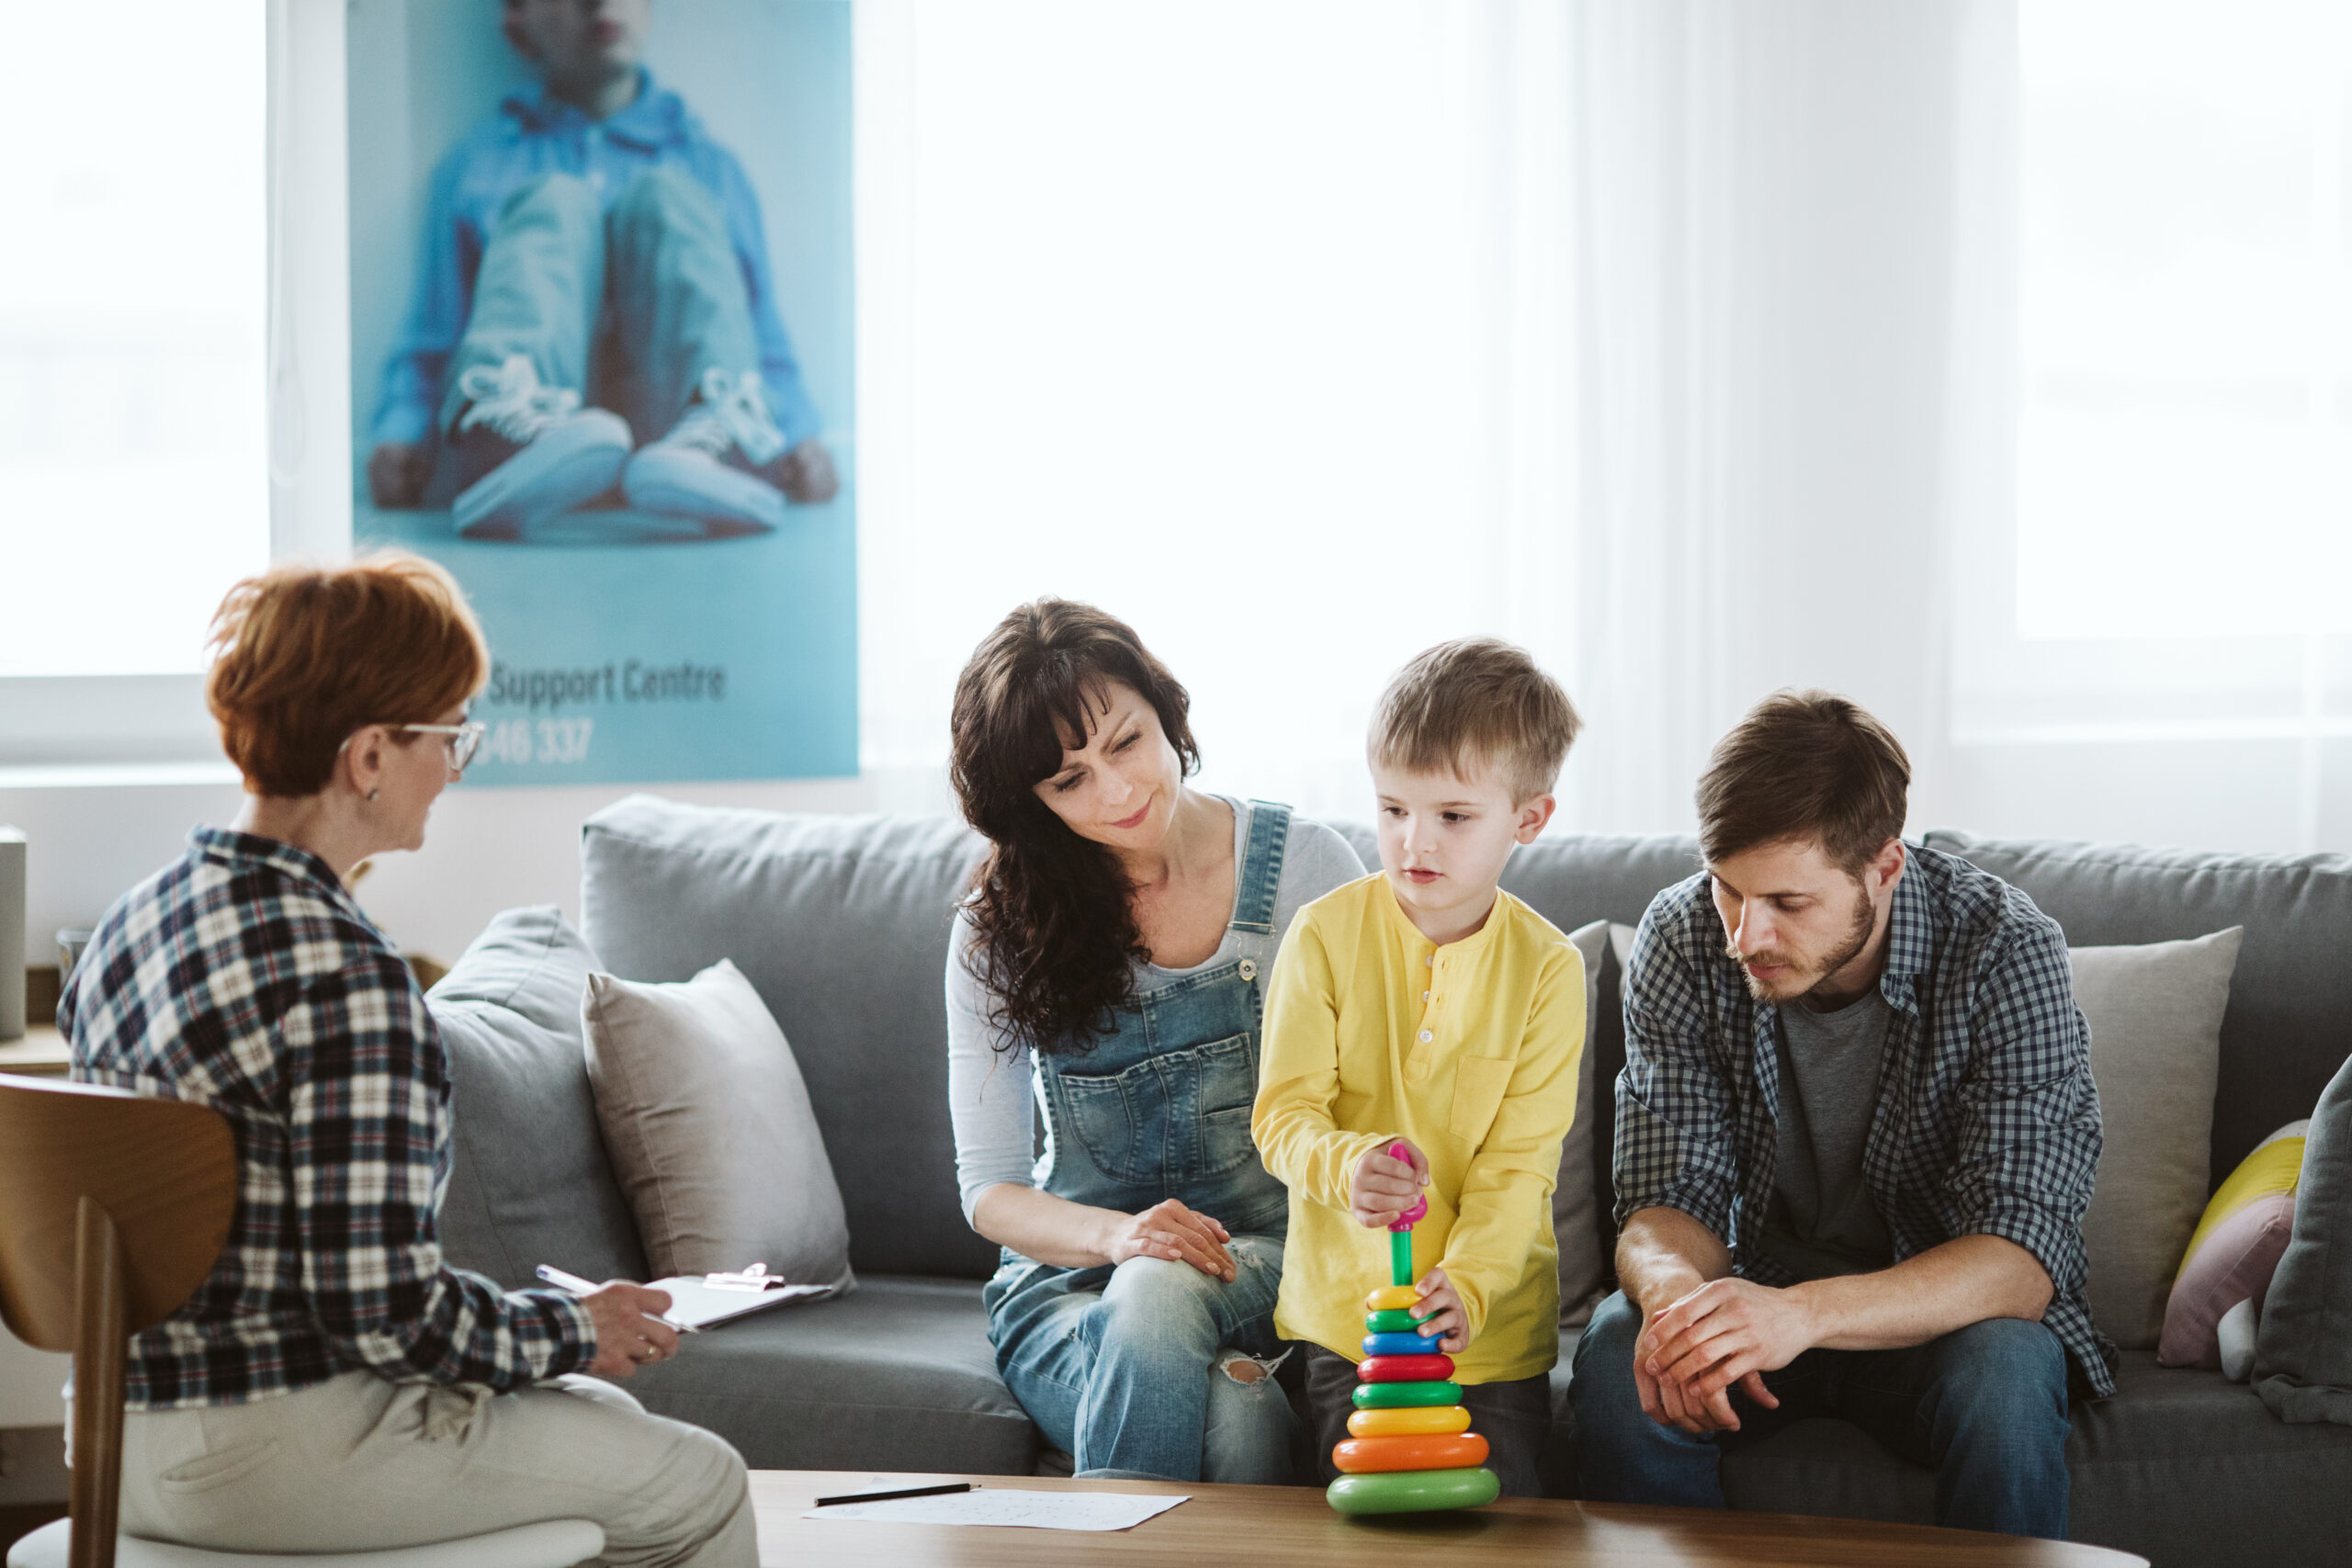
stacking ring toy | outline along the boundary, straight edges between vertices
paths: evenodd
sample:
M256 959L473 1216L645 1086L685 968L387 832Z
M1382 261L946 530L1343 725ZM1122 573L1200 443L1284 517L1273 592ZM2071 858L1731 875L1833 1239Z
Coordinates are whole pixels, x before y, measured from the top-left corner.
M1454 1370L1453 1359L1442 1354L1421 1354L1408 1356L1367 1358L1358 1365L1358 1378L1363 1382L1419 1382L1451 1379Z
M1362 1515L1428 1511L1480 1506L1492 1502L1499 1495L1499 1480L1491 1470L1482 1468L1344 1474L1327 1488L1327 1499L1335 1509L1344 1514Z
M1439 1341L1438 1337L1425 1337L1417 1333L1375 1333L1365 1336L1361 1342L1363 1354L1368 1358L1414 1356L1432 1353Z
M1347 1438L1335 1445L1331 1461L1341 1473L1326 1490L1331 1507L1348 1515L1417 1512L1485 1506L1500 1495L1499 1479L1484 1465L1490 1450L1487 1438L1468 1432L1470 1421L1450 1357L1436 1350L1442 1336L1423 1336L1410 1310L1421 1298L1414 1284L1411 1229L1429 1211L1425 1195L1390 1224L1392 1283L1368 1293L1366 1328ZM1392 1157L1406 1158L1406 1146L1398 1142L1387 1151Z
M1352 1392L1351 1400L1357 1409L1454 1405L1460 1403L1462 1393L1460 1386L1450 1381L1363 1382Z
M1453 1434L1467 1430L1471 1420L1466 1408L1457 1404L1445 1406L1408 1406L1355 1410L1348 1418L1348 1431L1356 1438L1410 1437Z
M1362 1473L1464 1468L1482 1466L1488 1455L1488 1441L1476 1434L1465 1433L1381 1439L1358 1438L1342 1441L1334 1448L1334 1464L1345 1473Z

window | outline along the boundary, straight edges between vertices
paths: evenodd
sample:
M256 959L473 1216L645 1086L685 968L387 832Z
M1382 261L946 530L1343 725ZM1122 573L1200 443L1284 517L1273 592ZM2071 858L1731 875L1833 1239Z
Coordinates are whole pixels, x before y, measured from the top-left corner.
M2352 14L2337 0L2256 0L2225 7L2127 0L2039 0L2023 7L2023 398L2018 581L2018 628L2027 637L2246 636L2352 631Z
M139 721L135 709L188 689L200 664L203 626L227 584L267 561L269 527L265 430L265 8L187 5L182 0L128 0L115 6L21 7L14 14L17 59L35 62L0 98L0 136L34 152L21 174L10 244L0 248L0 565L7 609L0 616L0 719L13 750L0 761L26 761L26 735L79 730L83 756L96 732Z

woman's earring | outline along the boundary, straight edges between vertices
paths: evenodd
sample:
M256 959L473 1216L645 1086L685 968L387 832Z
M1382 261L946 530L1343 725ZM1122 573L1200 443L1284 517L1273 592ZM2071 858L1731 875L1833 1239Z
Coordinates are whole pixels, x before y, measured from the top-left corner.
M380 788L370 790L366 798L371 802L378 800L380 795Z

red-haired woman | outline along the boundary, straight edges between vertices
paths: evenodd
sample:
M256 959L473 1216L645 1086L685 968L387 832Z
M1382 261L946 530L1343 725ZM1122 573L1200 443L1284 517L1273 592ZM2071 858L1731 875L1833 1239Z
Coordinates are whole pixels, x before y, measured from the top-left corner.
M120 898L99 926L59 1010L78 1080L212 1105L230 1121L240 1161L240 1196L230 1237L209 1279L175 1314L131 1342L120 1517L125 1532L222 1551L316 1553L424 1544L553 1517L599 1522L614 1563L752 1568L757 1557L742 1460L710 1433L650 1416L620 1391L571 1371L622 1377L675 1351L663 1293L616 1281L578 1300L555 1292L513 1292L443 1262L435 1232L451 1139L448 1066L433 1019L406 966L343 881L368 856L422 846L428 811L480 740L465 709L489 673L482 635L449 575L416 557L383 556L338 568L283 568L237 585L216 616L208 699L248 795L232 829L196 829L182 857Z
M1185 782L1198 762L1184 690L1123 623L1085 604L1046 599L1013 611L978 648L959 679L953 712L953 774L967 818L993 845L959 916L947 971L951 1094L962 1198L969 1224L1005 1250L985 1295L999 1369L1029 1414L1083 1474L1261 1483L1290 1480L1293 1414L1265 1364L1279 1351L1272 1324L1286 1218L1286 1190L1265 1171L1250 1135L1264 984L1289 919L1300 906L1363 874L1356 852L1337 834L1279 806L1206 795ZM1046 1117L1045 1155L1034 1158L1035 1114Z

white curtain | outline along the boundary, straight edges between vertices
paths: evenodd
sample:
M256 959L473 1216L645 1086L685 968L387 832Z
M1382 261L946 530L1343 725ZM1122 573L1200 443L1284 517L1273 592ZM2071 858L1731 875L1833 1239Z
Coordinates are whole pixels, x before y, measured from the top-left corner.
M1578 220L1581 444L1577 681L1595 728L1575 774L1574 822L1629 832L1687 827L1692 783L1713 741L1758 696L1786 683L1841 689L1876 712L1905 740L1926 788L1914 818L1936 813L1943 705L1944 550L1960 510L1999 502L1977 482L2001 441L2001 250L1984 210L2000 145L1977 136L1984 95L2001 83L2010 7L1986 0L1892 6L1863 0L1592 0L1580 6L1574 114L1584 196Z
M1520 639L1565 671L1574 663L1573 166L1569 102L1573 13L1553 4L1340 3L1125 5L899 1L861 6L859 37L865 720L870 768L929 775L944 753L951 682L975 643L1008 608L1041 592L1089 599L1128 619L1192 690L1208 784L1342 816L1368 816L1362 734L1374 697L1396 666L1441 637L1490 631Z
M1707 746L1758 695L1792 682L1849 690L1924 753L1941 731L1941 552L1970 419L1954 392L1985 379L1954 265L1971 188L1958 151L1965 73L1999 72L2009 7L1988 0L1894 6L1864 0L1623 0L1141 6L901 0L863 7L860 39L866 719L873 766L929 770L944 753L949 687L973 643L1010 604L1045 591L1091 598L1128 617L1193 689L1210 784L1363 816L1362 726L1387 673L1433 640L1479 630L1520 639L1565 677L1590 724L1563 786L1568 823L1602 831L1680 829Z

